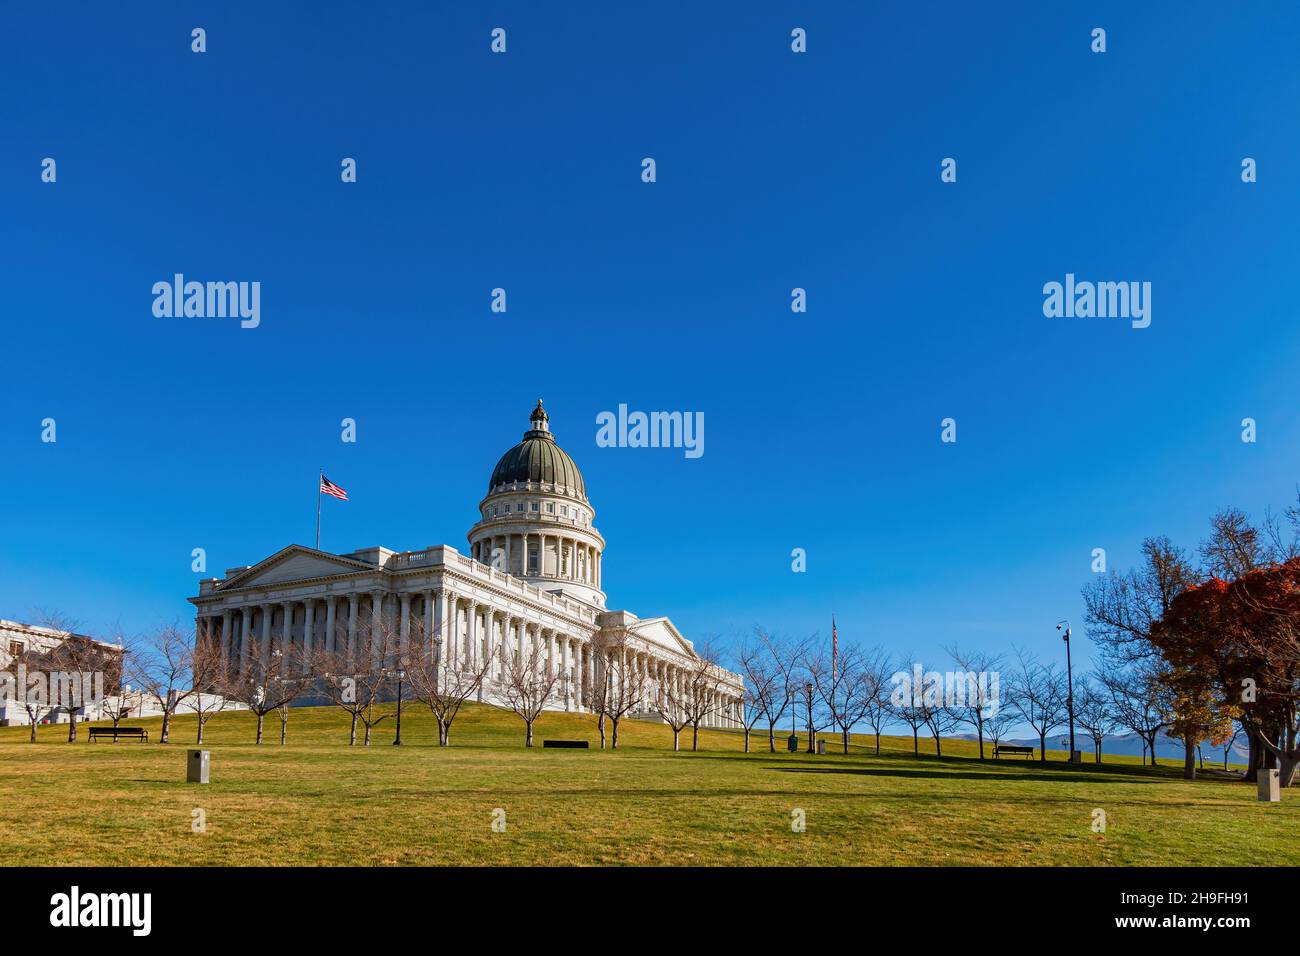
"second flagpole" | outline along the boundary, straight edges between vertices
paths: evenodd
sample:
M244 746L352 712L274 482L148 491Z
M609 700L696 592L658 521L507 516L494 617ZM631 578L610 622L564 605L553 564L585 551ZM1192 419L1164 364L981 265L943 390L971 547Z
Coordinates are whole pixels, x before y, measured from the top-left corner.
M319 551L320 539L320 524L321 502L321 484L323 477L323 468L321 468L318 473L317 491L318 489L317 500L316 528L315 549Z

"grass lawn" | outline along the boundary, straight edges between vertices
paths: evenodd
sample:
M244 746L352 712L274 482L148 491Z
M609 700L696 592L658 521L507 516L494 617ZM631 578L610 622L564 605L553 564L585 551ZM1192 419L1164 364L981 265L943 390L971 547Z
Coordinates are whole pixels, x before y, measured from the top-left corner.
M171 745L95 743L66 744L67 726L40 727L38 744L27 744L28 728L0 728L0 841L7 865L401 865L405 864L672 865L1300 865L1300 792L1284 791L1282 804L1257 804L1253 786L1214 777L1184 783L1178 767L1142 768L1130 757L1070 768L1056 752L1047 765L1018 759L978 762L973 742L946 741L944 758L911 755L911 738L884 738L882 756L873 756L869 738L856 737L850 755L769 754L762 735L746 756L738 733L704 732L699 753L671 752L671 732L661 725L625 721L618 752L542 750L544 737L597 739L594 720L585 715L548 714L538 723L536 748L524 749L522 721L497 709L469 705L453 727L453 747L438 749L432 718L410 703L403 709L403 748L392 747L393 720L380 724L372 747L347 747L347 715L331 707L293 710L287 747L279 747L279 720L267 720L267 744L253 746L255 718L246 712L220 714L210 722L205 746L212 751L212 784L185 784L185 750L194 744L195 718L174 720ZM1106 833L1092 832L1094 808L1106 811ZM791 832L795 808L806 813L806 832ZM495 808L506 811L505 833L490 827ZM206 814L206 833L192 831L195 808ZM147 727L156 741L160 719L125 722Z

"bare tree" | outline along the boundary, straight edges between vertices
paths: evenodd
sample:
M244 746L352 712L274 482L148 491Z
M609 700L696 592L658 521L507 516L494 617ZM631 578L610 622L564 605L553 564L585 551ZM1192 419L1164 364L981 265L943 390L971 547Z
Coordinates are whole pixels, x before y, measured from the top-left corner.
M985 718L984 729L992 746L995 750L1016 724L1019 719L1016 709L1011 703L1012 698L1005 687L1001 692L1001 697L998 709L989 713Z
M768 721L770 750L775 753L774 730L775 722L788 705L788 698L784 694L784 681L782 669L778 667L771 650L772 640L760 627L756 632L756 640L743 642L737 653L737 663L744 682L745 718L742 722L744 733L744 752L750 752L750 737L752 729L764 718Z
M503 647L498 648L502 671L501 694L506 706L524 721L526 730L525 747L533 747L534 723L554 696L561 677L559 670L553 665L540 641L532 641L523 653Z
M1154 661L1144 661L1125 667L1111 666L1100 674L1100 678L1110 699L1116 721L1139 736L1151 754L1152 766L1156 765L1156 740L1158 735L1170 722L1168 688L1162 674L1162 665Z
M428 641L424 638L422 623L413 618L410 648L406 658L406 680L410 687L410 698L426 705L437 722L439 746L449 746L451 728L465 702L476 695L490 671L492 660L486 656L479 662L458 661L451 651L451 642L444 636L442 640ZM450 626L444 623L444 630Z
M12 655L9 664L15 699L20 700L28 719L29 729L29 742L37 743L37 729L40 719L50 711L50 701L48 691L48 674L55 668L50 654L29 644L23 644L20 650Z
M226 686L235 698L247 705L257 718L255 743L259 745L263 742L265 716L288 705L303 693L311 678L304 674L301 653L295 645L285 648L276 646L264 653L258 642L253 642L241 671L231 677ZM281 713L282 727L281 745L285 743L285 725L288 716ZM367 743L369 736L369 725L367 731Z
M928 714L923 702L924 686L917 686L912 676L922 670L922 665L913 657L906 657L900 660L897 671L890 677L893 684L890 697L891 711L900 721L911 729L914 743L914 756L919 756L919 731L921 727L926 726ZM905 679L898 679L901 674Z
M701 723L714 713L716 695L721 691L724 673L719 663L720 657L715 645L710 641L706 641L695 648L696 657L691 663L684 678L687 686L683 701L689 724L692 728L692 751L698 751L699 730Z
M1044 665L1022 650L1016 649L1018 668L1011 676L1016 710L1023 721L1035 731L1040 740L1040 761L1046 761L1046 738L1056 727L1060 726L1066 715L1066 699L1065 676L1059 672L1054 664Z
M138 652L132 656L134 682L139 684L142 692L153 698L162 712L162 725L158 743L169 743L171 722L180 704L194 693L192 680L194 664L195 635L184 632L174 623L159 627L148 633L138 644Z
M608 676L605 704L611 726L611 748L617 750L620 720L643 705L646 699L647 691L645 676L635 664L634 651L628 644L626 635L620 634L611 640L605 642L597 641L598 652L603 652Z
M691 721L692 710L689 699L690 688L685 682L679 683L674 679L664 688L655 702L656 710L673 731L673 748L675 752L680 751L680 733Z
M890 678L893 671L892 664L882 652L874 649L866 658L860 673L861 694L863 705L862 719L872 729L875 739L875 756L880 756L880 738L883 730L895 715L890 700L891 695Z
M1118 725L1115 717L1111 700L1099 678L1085 676L1079 683L1079 689L1075 696L1075 720L1090 736L1094 744L1094 755L1095 763L1101 763L1104 737L1114 732Z
M121 666L115 656L103 644L77 632L79 625L59 612L41 611L37 614L40 625L54 632L57 644L50 649L47 656L48 676L53 682L50 688L50 703L63 709L69 716L68 743L76 742L77 737L77 710L89 704L95 674L99 674L99 687L115 682L120 675L108 673Z
M1113 572L1097 578L1083 590L1086 609L1087 633L1118 666L1153 657L1157 654L1150 640L1151 628L1168 610L1174 598L1197 581L1198 575L1183 551L1175 546L1166 536L1145 539L1142 546L1143 559L1140 566L1122 575Z
M1223 770L1229 771L1229 760L1234 744L1242 732L1240 727L1234 727L1231 735L1225 738L1222 745L1223 757Z
M980 651L964 650L955 644L945 649L961 672L963 694L961 702L954 702L953 708L958 720L971 726L977 734L980 761L985 759L985 721L990 710L996 710L1000 705L999 701L991 699L988 690L994 674L998 675L998 685L1000 690L1000 672L1005 663L1001 655Z
M196 744L203 745L207 722L226 707L230 673L229 664L223 653L221 636L213 632L206 622L199 627L192 655L192 688L193 694L191 705L197 719Z
M852 729L872 712L878 702L882 686L877 683L880 657L879 652L868 653L855 645L848 645L837 656L833 651L828 657L825 647L806 656L806 668L817 695L821 701L830 727L839 731L843 753L848 756Z

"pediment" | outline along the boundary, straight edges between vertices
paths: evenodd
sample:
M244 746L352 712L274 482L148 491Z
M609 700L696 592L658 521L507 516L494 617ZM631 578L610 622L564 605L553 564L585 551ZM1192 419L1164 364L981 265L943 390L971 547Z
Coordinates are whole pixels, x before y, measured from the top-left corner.
M638 621L629 627L629 631L636 636L648 642L691 658L696 656L693 646L677 629L667 617L658 617Z
M273 555L219 585L218 590L276 584L365 571L374 571L375 567L367 563L295 545Z

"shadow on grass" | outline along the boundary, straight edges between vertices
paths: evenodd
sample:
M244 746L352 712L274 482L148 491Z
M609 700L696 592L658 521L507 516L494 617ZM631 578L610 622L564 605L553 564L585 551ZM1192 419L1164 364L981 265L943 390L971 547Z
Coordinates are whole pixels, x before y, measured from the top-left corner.
M833 767L787 766L769 768L788 773L839 774L886 777L947 779L977 781L994 781L1001 780L1019 782L1033 781L1034 777L1024 773L989 772L983 768L961 769L954 767L937 767L933 769L920 769L896 767ZM1079 783L1098 782L1106 775L1085 774L1074 772L1058 772L1051 775L1054 780ZM1130 773L1123 782L1136 782L1153 784L1162 782L1162 778L1152 776L1144 777Z

